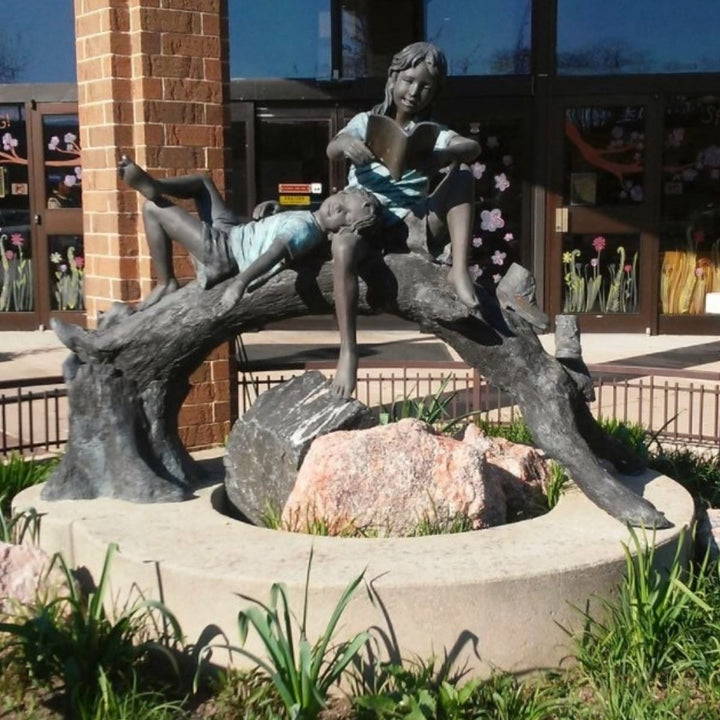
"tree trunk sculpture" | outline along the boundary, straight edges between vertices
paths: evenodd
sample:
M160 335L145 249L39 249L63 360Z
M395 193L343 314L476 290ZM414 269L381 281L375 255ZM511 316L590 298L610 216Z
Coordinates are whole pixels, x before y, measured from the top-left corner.
M332 312L331 264L318 257L275 276L228 311L221 311L219 301L226 283L205 291L193 282L143 312L115 307L99 330L90 333L99 351L69 356L66 366L70 404L70 436L65 457L42 493L47 500L109 496L140 502L183 500L192 494L196 466L183 447L177 433L177 415L189 388L188 378L213 348L237 334L283 318ZM492 299L485 302L482 314L468 310L455 296L446 280L446 270L420 253L412 252L370 257L360 268L360 313L389 312L415 322L452 346L468 364L479 369L492 385L510 394L519 405L537 445L561 464L590 499L618 520L637 526L669 527L668 521L653 505L627 488L600 465L596 456L612 461L619 471L634 472L642 467L637 458L610 437L596 424L576 383L557 360L545 352L531 326Z

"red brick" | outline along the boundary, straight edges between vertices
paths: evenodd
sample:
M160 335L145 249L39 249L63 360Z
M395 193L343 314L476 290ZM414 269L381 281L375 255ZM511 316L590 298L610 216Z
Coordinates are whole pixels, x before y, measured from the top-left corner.
M181 408L178 419L178 425L183 426L202 425L200 424L209 423L213 421L213 414L212 405L208 404L198 404L186 405Z
M219 13L203 12L201 15L202 25L202 29L201 31L203 35L210 35L219 36L221 33L221 18Z
M229 357L229 348L227 342L223 342L211 351L208 355L206 360L210 360L214 361L226 359Z
M220 41L218 37L191 36L179 34L168 33L164 33L162 37L162 54L173 55L220 58Z
M160 7L175 9L192 11L196 12L201 8L203 12L219 14L221 5L221 0L161 0Z
M166 32L190 34L196 32L193 22L193 13L186 11L161 8L159 9L140 9L140 22L143 30L153 31L165 33Z
M231 409L230 402L217 402L212 404L212 414L214 422L220 422L229 421L231 417Z
M190 377L191 384L201 383L205 383L211 381L211 373L209 363L203 362L192 374Z
M165 78L163 81L163 97L167 100L176 100L207 103L220 103L222 100L222 89L218 82L208 82L204 80Z
M162 122L184 123L188 124L202 122L204 118L204 107L201 103L189 102L150 101L146 103L146 112L145 116L149 121Z
M140 286L138 280L118 280L112 279L112 293L110 297L116 300L129 301L135 301L140 299Z
M217 359L212 361L211 366L211 375L213 381L218 381L227 380L229 377L229 359Z

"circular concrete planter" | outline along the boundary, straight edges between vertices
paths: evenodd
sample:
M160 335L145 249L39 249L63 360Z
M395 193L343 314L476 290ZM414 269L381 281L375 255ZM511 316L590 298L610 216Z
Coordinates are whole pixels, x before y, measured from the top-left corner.
M408 658L442 657L445 651L480 675L494 668L517 672L558 666L573 648L561 626L576 630L582 622L578 612L593 596L610 594L621 578L625 563L623 543L633 546L629 530L593 505L578 491L570 490L550 513L529 521L461 534L413 538L347 539L308 536L254 527L229 518L216 509L225 494L221 484L199 490L195 499L183 503L138 505L112 499L48 502L40 500L40 486L25 491L15 498L15 509L32 506L42 513L41 546L49 552L61 551L73 566L85 566L97 578L108 543L117 542L120 548L111 572L113 598L122 604L134 586L150 597L161 599L178 617L189 642L206 642L208 629L221 629L230 643L237 643L236 614L249 603L238 597L239 593L266 601L272 582L285 582L297 613L301 608L305 575L310 549L314 548L310 594L309 634L312 640L322 631L339 596L349 581L365 570L371 591L359 590L344 616L338 636L345 636L370 627L385 652ZM657 563L667 563L675 551L679 536L693 519L693 501L687 492L671 479L651 473L628 480L673 521L675 527L656 533ZM247 649L261 650L251 635Z

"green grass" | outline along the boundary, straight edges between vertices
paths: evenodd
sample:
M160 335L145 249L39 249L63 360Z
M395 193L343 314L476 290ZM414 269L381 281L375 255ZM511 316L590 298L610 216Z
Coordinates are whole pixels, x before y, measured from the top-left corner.
M0 511L7 516L13 499L18 493L27 488L44 481L60 461L56 458L49 460L38 461L33 458L28 459L18 454L11 454L6 461L0 463Z
M410 418L425 422L431 425L448 418L449 414L447 409L457 392L447 393L445 390L452 376L448 375L443 378L439 387L436 391L423 398L416 399L411 396L415 393L412 389L401 399L394 402L387 407L382 407L378 418L381 426Z

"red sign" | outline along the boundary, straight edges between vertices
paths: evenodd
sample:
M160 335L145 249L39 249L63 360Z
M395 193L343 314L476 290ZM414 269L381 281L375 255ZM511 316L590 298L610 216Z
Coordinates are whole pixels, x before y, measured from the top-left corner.
M278 186L278 194L307 194L311 193L311 183L280 183Z

